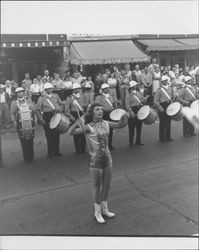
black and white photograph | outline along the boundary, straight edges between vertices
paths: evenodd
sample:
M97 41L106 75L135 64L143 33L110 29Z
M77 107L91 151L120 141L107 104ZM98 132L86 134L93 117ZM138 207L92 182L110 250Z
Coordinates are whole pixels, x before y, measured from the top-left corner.
M199 6L198 0L159 1L7 1L1 2L0 81L0 249L9 250L99 249L198 249L198 170L199 136Z

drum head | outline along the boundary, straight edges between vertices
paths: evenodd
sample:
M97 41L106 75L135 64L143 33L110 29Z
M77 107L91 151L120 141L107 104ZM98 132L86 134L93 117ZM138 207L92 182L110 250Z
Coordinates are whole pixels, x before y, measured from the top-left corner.
M172 116L176 114L180 111L181 107L181 104L178 102L173 102L175 103L171 103L168 107L166 111L166 112L168 116Z
M150 113L150 106L146 105L144 105L144 106L140 108L137 114L137 118L140 120L143 120L147 118Z
M119 121L121 119L122 115L123 115L127 112L125 110L121 109L117 109L113 110L110 114L110 118L114 121Z
M191 108L196 109L199 113L199 100L195 100L193 103L192 101Z
M57 127L60 122L61 118L61 114L57 113L59 114L55 114L51 119L49 125L50 128L53 129Z

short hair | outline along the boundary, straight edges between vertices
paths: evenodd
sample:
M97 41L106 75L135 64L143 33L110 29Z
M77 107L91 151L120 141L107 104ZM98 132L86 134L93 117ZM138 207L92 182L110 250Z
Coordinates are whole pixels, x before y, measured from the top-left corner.
M85 117L86 124L87 124L93 121L93 116L94 108L97 107L102 107L104 106L99 103L94 102L96 103L92 103L89 108Z

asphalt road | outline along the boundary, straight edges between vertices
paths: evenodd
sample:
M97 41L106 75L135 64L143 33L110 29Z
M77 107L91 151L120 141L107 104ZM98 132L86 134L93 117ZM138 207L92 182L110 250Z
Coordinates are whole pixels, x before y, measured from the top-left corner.
M128 140L127 127L114 132L114 143L115 149L112 153L113 159L113 177L109 200L110 208L117 216L113 219L107 219L105 224L101 225L94 220L91 187L88 169L88 154L75 156L72 138L64 134L61 138L61 147L62 157L46 159L46 144L42 128L37 128L35 142L35 162L27 165L22 161L21 151L19 142L14 132L4 131L2 138L4 167L1 171L0 210L0 234L19 235L92 235L100 236L111 235L117 236L185 236L198 234L198 136L186 138L182 137L182 122L172 122L172 132L173 142L162 144L158 143L158 123L143 126L142 140L145 145L128 148Z

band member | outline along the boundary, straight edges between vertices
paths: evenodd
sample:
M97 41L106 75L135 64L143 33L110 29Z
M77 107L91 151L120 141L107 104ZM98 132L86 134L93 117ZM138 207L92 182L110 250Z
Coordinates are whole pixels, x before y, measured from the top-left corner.
M74 83L72 89L72 95L67 97L65 103L64 108L64 112L66 116L68 116L73 123L81 116L83 115L84 109L84 101L83 103L84 98L82 96L80 83ZM84 134L73 135L76 154L85 153L86 143L85 139Z
M123 115L119 122L115 123L115 122L106 121L102 119L103 113L103 107L97 103L93 103L89 109L90 122L88 124L84 125L82 118L78 120L69 128L68 133L72 135L85 134L87 139L90 157L89 169L91 178L93 183L93 189L94 211L95 209L94 216L98 223L105 223L105 219L101 216L103 215L109 218L115 218L115 213L108 211L108 196L110 188L111 183L112 171L112 158L108 146L108 140L110 128L121 128L127 125L127 121L128 117L127 114Z
M192 85L194 84L192 79L190 76L186 76L185 79L185 84L186 84L184 88L182 88L178 95L178 96L177 100L184 106L190 106L193 101L199 98L199 96L197 92L197 89ZM186 137L195 135L194 131L194 127L184 116L183 121L183 136L185 136Z
M172 102L173 98L173 92L172 88L168 86L168 77L165 75L163 75L161 79L162 85L156 92L154 98L154 106L158 109L158 113L160 121L159 126L159 142L173 141L173 139L171 139L171 118L167 115L166 110L170 103Z
M25 98L25 89L20 87L17 87L15 91L17 96L17 100L13 100L11 104L11 112L10 110L11 121L13 121L17 129L18 134L21 145L22 146L23 156L25 162L29 162L33 161L34 155L33 147L34 131L34 114L35 110L33 104L30 100Z
M51 129L49 126L50 121L53 116L56 112L60 112L62 107L62 102L57 94L52 93L53 89L53 85L50 83L45 83L44 88L44 93L39 98L36 107L36 113L39 121L43 126L45 133L45 134L47 141L47 157L50 158L56 156L61 156L60 149L59 151L60 137L59 132L55 129Z
M137 115L139 109L140 109L144 102L145 101L142 93L141 92L141 91L136 90L136 88L138 84L136 81L130 81L129 86L129 90L126 96L126 109L129 113L130 115L128 122L129 136L129 146L131 147L133 146L133 142L135 130L136 127L136 144L139 145L144 145L141 141L142 121L140 120L138 120Z
M101 87L101 93L100 95L96 97L95 101L96 103L100 103L104 108L103 117L104 120L110 121L110 117L109 116L111 111L114 110L114 106L113 104L114 102L112 97L109 93L109 85L107 83L103 83ZM109 148L110 150L114 150L114 148L112 144L113 130L113 128L110 128L109 139Z

